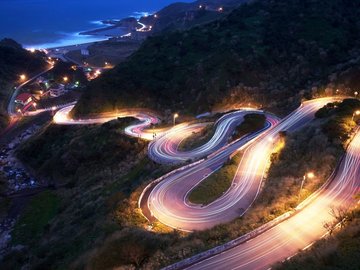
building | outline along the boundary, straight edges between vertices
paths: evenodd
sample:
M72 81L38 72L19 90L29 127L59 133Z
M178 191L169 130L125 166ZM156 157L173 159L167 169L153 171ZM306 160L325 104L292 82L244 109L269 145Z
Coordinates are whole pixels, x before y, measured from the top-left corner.
M49 92L51 97L58 97L66 93L65 86L62 84L54 84L50 87Z
M16 103L20 104L24 106L25 106L31 102L32 100L32 95L28 93L22 93L16 97L15 102Z

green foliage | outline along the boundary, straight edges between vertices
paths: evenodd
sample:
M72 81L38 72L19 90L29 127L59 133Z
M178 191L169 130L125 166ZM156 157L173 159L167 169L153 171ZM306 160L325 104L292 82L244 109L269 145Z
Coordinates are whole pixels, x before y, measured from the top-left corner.
M331 141L344 142L348 139L352 129L356 123L353 121L358 121L359 117L354 113L360 109L360 101L356 99L346 99L342 102L332 103L328 104L317 112L315 116L319 118L326 117L330 119L321 127Z
M41 237L43 233L50 225L51 220L56 216L59 206L60 200L56 194L50 191L46 191L39 194L32 198L29 204L24 211L17 222L11 234L12 238L12 243L15 245L20 244L25 245L36 242Z
M235 132L234 139L239 138L247 134L255 132L264 128L266 121L266 116L262 114L251 113L244 116L244 121L237 127Z
M127 265L134 265L139 268L143 262L155 253L157 249L165 246L165 240L159 235L149 233L145 231L137 230L126 230L121 233L117 233L109 237L102 248L97 253L90 263L92 269L112 269L116 267Z
M98 169L104 170L105 166L111 170L116 167L121 162L125 160L130 156L136 156L140 149L144 149L145 143L141 140L127 137L121 134L124 127L134 120L131 117L106 123L101 126L90 126L82 127L51 125L39 134L22 145L17 152L19 158L27 162L33 168L37 170L40 174L49 176L55 179L59 178L64 179L70 177L71 180L75 180L80 175L89 170L94 171Z
M215 200L220 197L223 193L227 191L231 185L236 172L237 168L243 154L238 154L226 163L220 169L209 176L197 186L193 189L189 195L188 199L191 203L207 205Z
M121 133L125 127L135 120L129 117L104 124L85 127L63 126L54 126L50 125L21 146L18 152L21 159L48 179L53 178L57 189L56 194L61 200L56 216L46 224L41 237L34 237L32 241L21 241L22 247L20 254L17 250L11 250L0 263L0 269L19 269L27 264L33 269L68 269L73 264L78 265L81 270L94 256L85 253L89 250L93 251L104 243L105 239L112 235L130 227L134 228L121 239L135 239L139 229L133 227L145 224L138 212L134 210L139 195L130 198L130 194L147 180L153 179L169 171L170 168L159 170L159 166L146 158L144 150L147 144L143 141L131 138ZM37 210L32 208L28 211L30 216L32 212ZM132 209L128 211L128 207L131 202ZM23 226L18 225L17 230L21 230ZM156 244L163 243L156 238ZM121 254L118 259L123 258ZM154 247L154 252L158 249Z

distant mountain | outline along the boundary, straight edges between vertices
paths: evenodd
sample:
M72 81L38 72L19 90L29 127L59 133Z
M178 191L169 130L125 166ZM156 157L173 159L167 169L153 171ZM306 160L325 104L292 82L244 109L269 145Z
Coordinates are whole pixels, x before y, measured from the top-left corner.
M153 32L167 31L171 30L186 29L195 25L206 23L224 16L243 3L250 1L248 0L201 0L190 3L184 3L180 2L174 3L160 10L156 14L141 18L140 21L148 25L153 25Z
M162 111L189 113L195 113L207 111L223 106L252 102L282 113L287 112L297 106L302 98L333 92L338 88L343 92L349 87L360 87L358 79L360 55L360 5L359 1L343 0L317 0L277 0L265 1L258 0L241 6L225 17L205 25L192 28L183 32L177 31L149 38L135 54L126 61L97 80L93 81L83 95L75 109L75 114L86 114L90 112L110 110L132 106L153 108Z

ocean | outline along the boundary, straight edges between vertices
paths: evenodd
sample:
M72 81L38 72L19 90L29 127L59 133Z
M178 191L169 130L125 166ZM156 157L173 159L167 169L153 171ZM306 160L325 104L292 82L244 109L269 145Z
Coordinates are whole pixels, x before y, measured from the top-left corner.
M5 38L11 38L22 44L25 48L45 48L61 46L84 43L104 39L104 37L99 37L78 35L79 32L102 27L101 20L114 19L119 19L131 16L139 16L149 13L153 13L169 4L180 1L172 0L66 0L0 0L0 39ZM193 0L182 0L182 2L193 2Z

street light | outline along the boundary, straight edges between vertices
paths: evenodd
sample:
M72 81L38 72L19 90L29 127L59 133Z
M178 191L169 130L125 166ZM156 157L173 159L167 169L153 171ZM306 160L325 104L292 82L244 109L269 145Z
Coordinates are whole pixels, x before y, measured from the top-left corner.
M173 117L173 123L174 127L176 123L176 118L180 117L179 116L176 112Z
M308 172L308 173L304 175L302 180L300 189L299 193L299 197L300 199L300 195L303 188L304 183L307 178L310 179L314 178L315 176L316 175L312 172Z
M356 90L354 93L355 99L357 97L358 93Z
M352 116L352 121L354 121L354 117L357 116L359 116L360 114L360 110L358 110L354 112Z
M66 75L64 78L63 76L63 81L66 82L68 81L68 77Z
M26 75L25 74L21 74L20 77L21 81L25 81L26 79Z

